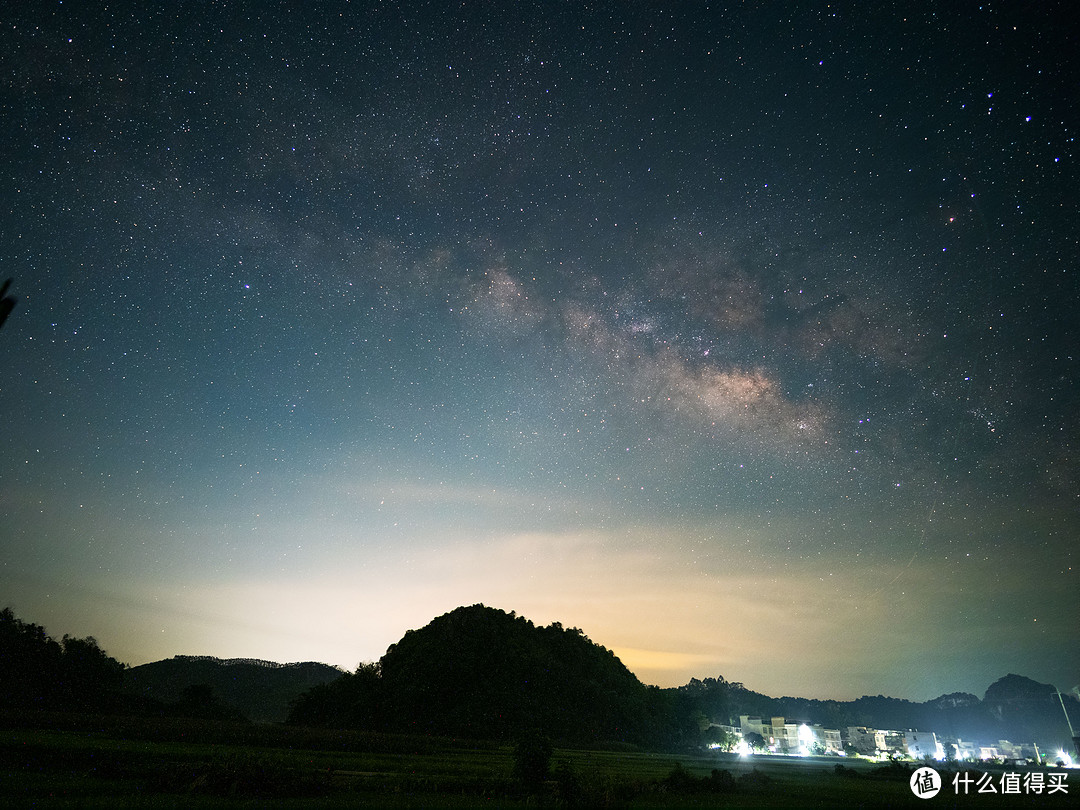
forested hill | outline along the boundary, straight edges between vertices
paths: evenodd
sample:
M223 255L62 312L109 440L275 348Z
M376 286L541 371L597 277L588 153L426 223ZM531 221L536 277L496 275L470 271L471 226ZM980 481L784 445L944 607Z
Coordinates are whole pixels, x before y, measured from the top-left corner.
M222 659L206 656L177 656L173 658L134 667L125 672L124 684L125 690L143 697L169 704L181 702L193 687L209 687L211 694L223 704L237 710L245 717L256 722L281 722L286 718L291 700L313 687L339 678L343 674L340 669L326 664L310 662L286 664L250 659Z
M19 713L30 711L184 716L217 719L268 721L284 721L290 702L311 687L341 677L341 670L322 663L286 664L238 659L223 661L215 658L184 656L131 668L109 656L92 637L81 639L65 635L60 641L53 639L41 626L20 620L9 607L0 611L0 711Z
M566 629L557 623L539 627L523 617L481 605L454 609L418 630L409 631L376 663L308 693L294 705L291 722L339 725L468 737L506 739L527 730L538 730L558 740L648 743L658 735L660 690L644 686L609 650L592 642L579 629Z
M811 723L838 729L855 726L900 730L919 729L935 732L947 738L993 742L1004 739L1017 743L1036 742L1045 747L1071 749L1069 728L1064 709L1073 717L1080 716L1080 702L1067 693L1059 696L1054 686L1037 682L1022 676L1010 674L992 683L982 699L970 693L951 693L926 702L917 702L880 695L862 697L848 702L791 697L775 698L749 690L740 683L727 682L722 678L695 679L676 690L683 715L699 715L718 723L737 722L739 715L782 716L790 721Z

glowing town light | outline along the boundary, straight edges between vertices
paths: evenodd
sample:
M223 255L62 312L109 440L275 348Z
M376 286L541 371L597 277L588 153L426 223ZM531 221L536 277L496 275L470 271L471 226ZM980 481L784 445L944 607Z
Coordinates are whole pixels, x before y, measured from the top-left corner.
M744 740L740 740L736 747L736 750L741 757L746 757L752 755L752 747Z
M798 726L799 752L800 756L805 756L809 755L813 748L814 738L813 732L809 726L805 723Z

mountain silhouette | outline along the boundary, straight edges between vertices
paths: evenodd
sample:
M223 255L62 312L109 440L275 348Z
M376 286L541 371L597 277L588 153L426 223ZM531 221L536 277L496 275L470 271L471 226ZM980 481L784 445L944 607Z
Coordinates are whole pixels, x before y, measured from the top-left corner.
M1080 703L1070 694L1059 695L1054 685L1040 683L1020 675L1009 674L994 683L987 689L982 704L991 716L1018 738L1051 741L1061 740L1058 746L1069 752L1066 730L1069 716L1074 730L1080 730Z
M611 651L591 641L578 628L566 629L556 622L543 628L516 614L481 605L454 609L420 629L408 631L400 641L390 647L378 663L307 695L294 706L291 722L358 725L394 731L494 739L511 739L525 730L538 731L555 739L580 742L612 741L637 744L649 741L655 730L659 690L644 686Z
M177 656L173 658L133 667L125 672L124 687L127 692L167 704L183 703L195 688L208 687L215 700L255 722L280 722L285 720L291 702L311 688L338 679L342 674L341 670L326 664L310 662L286 664L250 659L222 659L206 656Z

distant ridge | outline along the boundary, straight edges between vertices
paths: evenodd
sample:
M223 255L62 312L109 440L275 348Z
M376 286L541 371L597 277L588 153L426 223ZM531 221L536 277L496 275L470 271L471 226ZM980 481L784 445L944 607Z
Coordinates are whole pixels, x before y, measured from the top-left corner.
M291 668L300 668L312 665L323 666L329 666L318 662L304 662L282 663L260 659L246 658L235 658L223 659L213 656L185 655L176 655L169 659L164 660L191 661L208 661L226 666L239 665L250 665L274 669Z
M344 673L336 667L316 662L283 664L257 659L221 659L210 656L177 655L173 658L134 667L125 672L124 683L125 691L168 704L178 703L190 687L209 687L217 701L256 722L283 722L287 716L290 702L311 688L337 679Z

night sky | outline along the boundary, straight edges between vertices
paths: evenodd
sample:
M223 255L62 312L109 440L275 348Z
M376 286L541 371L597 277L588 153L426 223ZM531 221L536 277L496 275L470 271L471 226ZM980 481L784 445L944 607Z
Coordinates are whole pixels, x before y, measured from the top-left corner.
M879 693L916 700L985 687L1011 671L1067 689L1080 681L1080 473L1078 117L1075 35L1063 3L572 3L28 2L6 8L0 36L0 274L19 301L0 332L0 604L55 634L93 635L112 656L133 665L181 654L324 661L350 669L454 606L480 603L581 630L616 653L643 681L667 687L717 675L769 694L845 699Z

